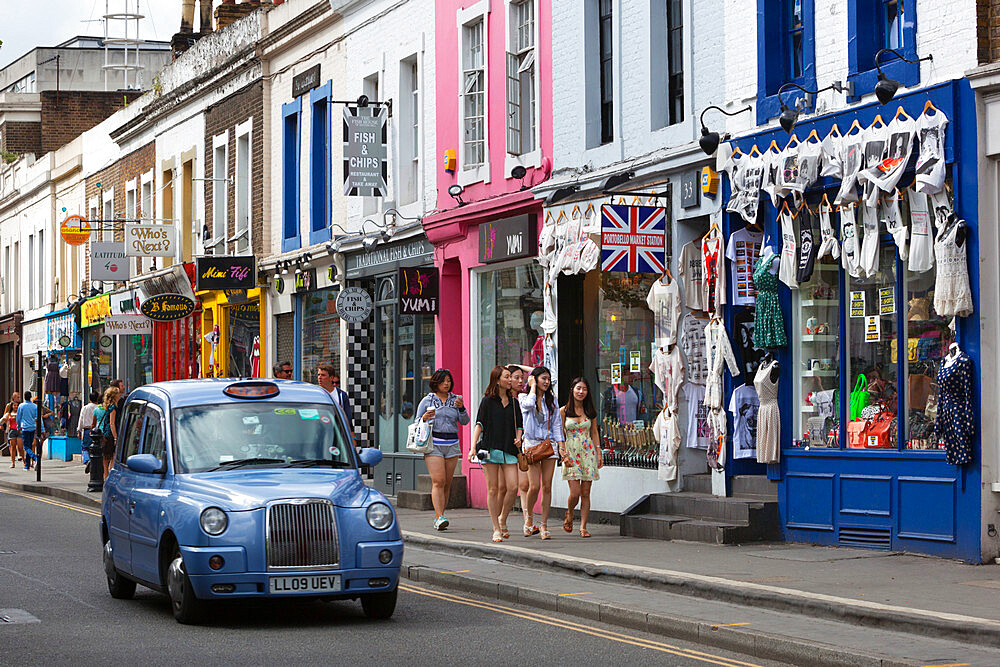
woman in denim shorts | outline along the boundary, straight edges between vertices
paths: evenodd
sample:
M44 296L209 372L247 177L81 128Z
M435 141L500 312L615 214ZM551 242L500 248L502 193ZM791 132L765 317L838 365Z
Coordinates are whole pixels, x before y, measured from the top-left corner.
M9 402L1 419L6 429L6 437L9 447L9 453L11 457L11 469L15 468L17 460L23 459L24 453L22 444L21 433L17 425L16 416L17 410L21 402L21 396L19 392L14 392Z
M448 369L439 369L434 372L429 381L430 392L420 402L416 412L424 421L432 422L433 451L425 455L425 462L432 480L432 501L435 513L434 529L445 530L450 523L444 514L450 495L451 482L461 453L458 437L458 427L469 423L470 417L465 407L462 396L452 393L454 382L453 376Z

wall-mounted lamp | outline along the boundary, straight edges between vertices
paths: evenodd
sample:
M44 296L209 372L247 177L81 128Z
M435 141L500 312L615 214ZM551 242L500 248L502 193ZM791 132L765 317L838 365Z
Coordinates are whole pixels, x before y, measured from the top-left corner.
M520 190L522 191L527 189L527 186L524 182L527 172L525 167L521 165L517 165L512 168L510 177L521 181L521 186Z
M457 202L459 206L463 206L467 203L463 201L461 197L464 192L464 187L458 184L453 185L449 186L447 191L449 195L453 197Z
M708 110L715 109L728 116L734 116L741 113L753 111L750 105L733 112L729 112L722 108L716 105L710 105L703 110L700 115L701 129L701 137L698 144L707 155L713 155L717 149L721 139L720 134L716 132L710 132L704 122L704 115ZM724 135L727 139L729 135Z
M791 134L793 128L798 119L799 114L798 103L794 107L790 107L781 100L781 93L788 88L796 88L804 92L808 96L816 95L827 90L834 90L838 92L845 93L849 96L853 96L854 92L853 81L848 81L846 85L838 80L825 87L815 91L811 91L798 84L790 82L783 84L778 90L777 96L781 107L781 112L779 118L779 124L786 133ZM811 102L807 101L807 105Z
M933 60L932 54L916 59L909 59L904 56L896 49L884 48L876 53L874 60L878 74L878 80L874 88L874 92L879 102L884 105L891 101L901 85L897 80L888 79L882 70L879 61L880 56L884 53L891 53L895 55L903 61L909 63L916 63L927 60Z
M370 252L378 245L379 238L375 236L366 236L362 241L362 247L365 252Z

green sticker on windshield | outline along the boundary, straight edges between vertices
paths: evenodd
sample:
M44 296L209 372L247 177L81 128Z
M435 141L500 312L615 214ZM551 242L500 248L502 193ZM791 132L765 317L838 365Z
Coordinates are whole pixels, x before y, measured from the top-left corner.
M299 409L298 413L301 419L319 419L319 413L317 409Z
M298 411L294 408L274 408L274 413L278 415L296 415Z

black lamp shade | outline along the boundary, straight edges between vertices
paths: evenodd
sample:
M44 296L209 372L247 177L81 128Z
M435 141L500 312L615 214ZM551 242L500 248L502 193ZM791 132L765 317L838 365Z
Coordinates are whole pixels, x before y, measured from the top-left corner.
M717 149L720 142L720 135L716 132L710 132L704 125L702 128L702 135L699 140L699 144L702 150L709 156L713 155Z
M798 111L787 106L784 106L779 117L779 123L782 128L787 134L791 134L798 117Z
M874 92L879 102L883 105L888 104L893 98L899 87L899 82L888 78L880 74L879 79L875 86Z

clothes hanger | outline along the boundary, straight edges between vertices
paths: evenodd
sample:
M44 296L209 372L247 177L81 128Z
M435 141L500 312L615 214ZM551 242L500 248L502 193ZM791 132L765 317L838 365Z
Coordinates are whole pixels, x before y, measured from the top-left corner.
M939 111L929 98L925 103L922 111L923 115L927 113L928 109L932 110L935 112Z
M814 128L807 136L805 140L805 144L811 142L809 141L814 139L816 143L820 143L821 141L817 132Z
M767 150L767 152L780 152L780 149L781 150L776 141L772 139L772 140Z
M895 120L902 114L906 120L912 120L912 119L903 108L900 104L897 108L896 112L893 117L893 120Z
M760 157L761 153L759 149L756 144L754 144L749 154L750 157Z
M573 206L572 212L570 217L575 220L581 219L582 212L578 204Z
M822 198L820 202L820 206L825 206L827 211L832 211L833 207L829 201L828 196L826 192L824 192Z
M794 141L796 148L801 143L796 135L792 134L788 142L785 147L785 150L788 150L792 145Z
M864 128L856 118L855 118L852 123L846 135L843 136L851 136L856 128L859 132L864 132Z
M838 137L842 136L842 135L837 124L835 122L829 131L827 136L833 136Z
M880 115L876 115L869 127L869 129L875 128L877 124L881 126L881 127L885 127L885 123Z

